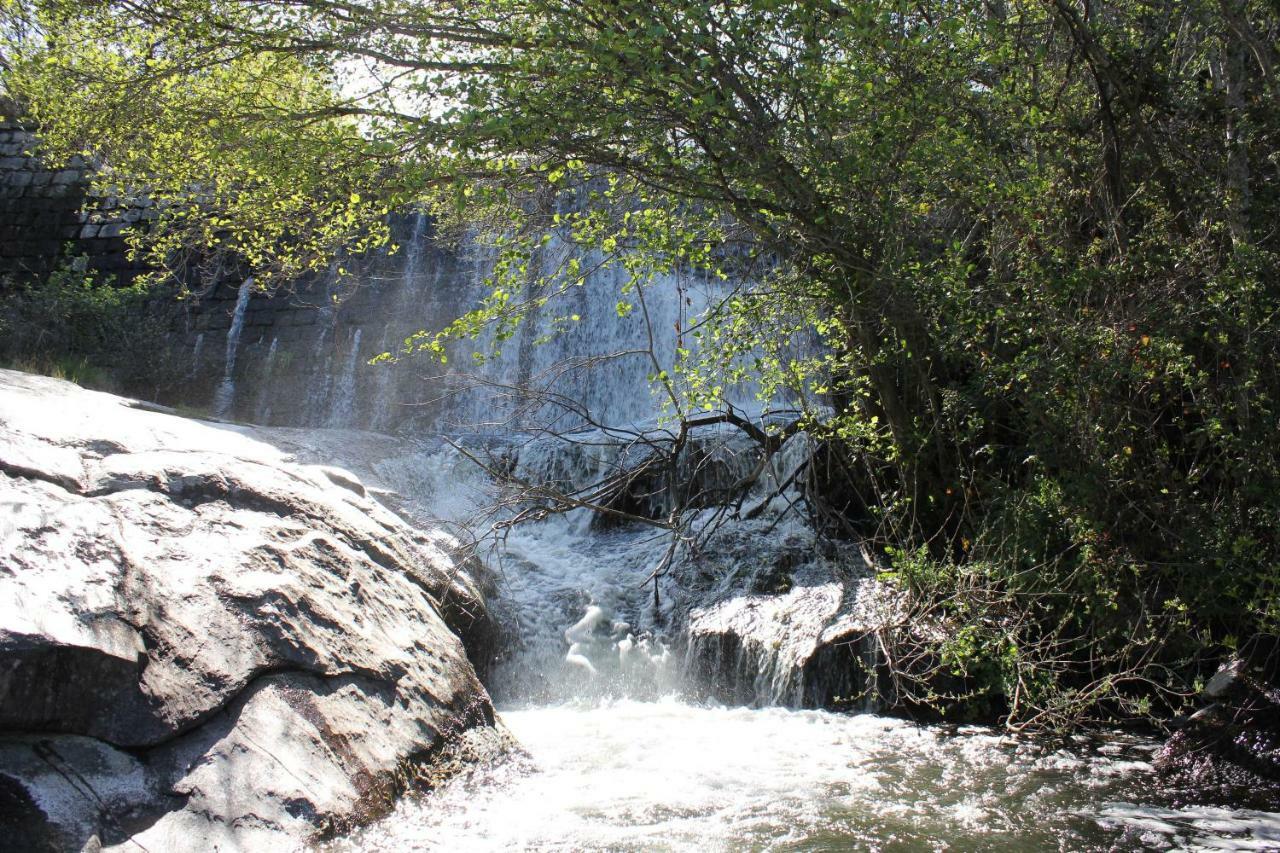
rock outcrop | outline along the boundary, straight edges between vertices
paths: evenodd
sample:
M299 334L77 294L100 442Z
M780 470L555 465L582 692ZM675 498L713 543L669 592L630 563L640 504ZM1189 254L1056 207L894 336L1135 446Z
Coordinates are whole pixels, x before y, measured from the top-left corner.
M686 624L689 671L715 700L732 704L851 709L892 709L894 702L881 669L879 634L902 629L906 616L902 600L893 589L878 581L870 570L842 555L822 556L809 529L794 526L780 535L771 524L760 522L723 530L708 550L705 571L716 584L692 600ZM697 577L684 580L689 587L697 586Z
M797 573L790 588L782 592L749 591L730 595L709 606L693 609L687 626L691 667L719 701L734 704L829 708L874 707L879 702L875 634L896 624L895 602L882 585L872 577L838 578L810 566Z
M1154 763L1168 785L1190 799L1233 802L1271 809L1280 795L1280 689L1275 687L1264 666L1251 667L1244 659L1235 659L1224 663L1205 685L1200 698L1202 707L1185 719L1156 754Z
M377 501L357 477L343 470L298 464L270 441L269 431L186 419L55 380L0 370L0 834L23 849L287 849L381 815L405 786L468 753L500 750L506 743L460 637L486 634L482 591L448 533L415 528Z

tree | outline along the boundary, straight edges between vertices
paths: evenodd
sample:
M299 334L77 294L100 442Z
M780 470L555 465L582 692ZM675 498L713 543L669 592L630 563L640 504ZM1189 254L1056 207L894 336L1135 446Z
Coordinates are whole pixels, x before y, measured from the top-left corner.
M282 278L330 264L335 251L385 241L382 216L403 205L428 204L439 218L489 223L505 251L489 303L451 331L514 323L531 302L516 299L546 228L558 228L631 272L634 281L683 263L716 272L734 260L724 245L770 261L767 276L704 320L678 374L658 373L680 418L718 405L722 388L748 366L766 391L785 388L809 405L801 425L825 442L828 479L811 483L831 528L879 540L900 583L975 629L968 643L942 652L958 671L977 671L1015 716L1048 718L1184 695L1207 653L1259 637L1277 630L1276 583L1276 310L1277 12L1260 0L1177 2L749 2L306 0L4 0L4 85L28 106L55 154L93 153L108 179L161 198L165 216L146 240L161 259L191 245L218 246ZM575 199L562 214L539 214L526 200L547 191ZM823 345L800 355L790 340L812 325ZM580 272L571 266L544 277L552 290Z

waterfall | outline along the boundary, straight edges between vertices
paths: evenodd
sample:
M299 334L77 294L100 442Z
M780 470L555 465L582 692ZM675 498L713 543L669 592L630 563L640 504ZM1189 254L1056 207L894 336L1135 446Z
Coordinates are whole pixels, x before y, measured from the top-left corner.
M188 379L192 379L196 377L200 369L205 337L205 333L201 332L196 335L192 351L191 360L191 367L188 375Z
M273 396L276 391L273 382L276 360L278 356L279 338L273 337L269 347L267 355L261 371L261 376L257 407L255 411L255 422L261 424L267 424L271 422Z
M434 331L481 300L497 254L472 235L449 247L430 242L425 216L413 220L403 263L360 278L349 303L335 304L336 272L307 284L298 310L274 312L270 346L239 348L253 282L240 285L214 408L221 417L253 400L256 418L284 425L395 431L395 436L315 433L327 461L359 470L410 517L425 519L424 538L441 535L435 520L488 537L476 553L495 570L488 606L504 638L486 683L503 717L533 757L461 777L425 799L405 798L388 821L334 850L411 849L438 842L449 849L870 848L885 840L922 850L945 837L981 850L1017 827L1010 849L1094 848L1074 842L1099 829L1090 803L1130 798L1124 776L1143 766L1149 751L1077 759L1056 743L1042 753L976 728L939 729L880 718L778 708L796 706L872 711L883 660L875 638L883 626L907 624L896 598L860 560L856 545L824 546L804 515L806 494L797 481L816 449L806 434L795 434L767 460L756 442L731 425L702 426L685 437L678 455L650 374L671 368L699 315L745 282L722 282L696 270L676 269L633 284L622 265L604 266L598 253L581 254L587 280L531 313L494 358L474 363L471 354L494 349L494 334L450 345L446 368L416 360L366 368L362 340L390 351L416 330ZM578 248L558 232L537 252L525 299ZM728 389L733 405L753 415L763 415L751 386ZM910 630L938 638L947 626L911 621ZM680 507L684 526L674 532L663 524ZM929 828L938 814L952 815L944 832ZM198 365L204 334L194 338ZM1063 781L1068 766L1081 782Z
M369 426L420 441L444 432L467 447L462 455L452 449L424 451L420 460L385 462L398 491L413 494L423 513L475 527L483 509L503 499L518 513L521 498L505 494L465 456L489 457L493 470L511 470L523 481L555 492L587 494L598 484L623 475L627 483L593 499L624 513L661 519L696 494L685 519L694 530L722 521L727 499L740 482L759 481L742 510L755 509L752 520L733 521L700 547L751 561L750 572L719 559L696 558L660 526L621 523L586 507L515 527L490 558L510 568L494 606L516 637L494 685L496 694L509 701L558 701L577 696L654 696L675 688L691 660L702 666L714 641L695 636L690 658L686 613L732 592L732 583L748 583L795 550L791 540L811 535L799 521L796 488L771 466L760 469L760 449L735 428L699 429L679 458L646 471L644 464L673 439L661 424L665 399L654 392L653 372L673 370L682 350L697 349L688 331L702 314L744 282L725 282L696 269L678 268L632 279L632 271L574 243L566 229L554 229L531 258L522 296L536 306L507 340L498 341L492 329L449 345L447 365L412 357L395 364L367 366L362 355L366 338L391 351L417 330L433 332L480 303L499 258L497 249L471 232L452 245L433 242L428 218L420 213L404 224L404 259L388 257L341 280L336 269L301 288L293 309L274 309L270 344L236 356L250 289L242 286L227 343L227 358L216 410L225 415L237 396L251 395L258 421L349 429ZM803 679L783 657L802 640L777 645L767 637L741 645L757 672L730 675L754 686L743 701L795 701ZM728 389L738 409L751 411L754 388ZM567 279L570 258L580 262L583 280ZM705 588L709 573L738 579ZM346 301L334 301L339 284L352 281Z
M213 409L215 417L224 418L230 413L235 397L235 380L234 376L239 340L243 329L245 316L253 285L253 278L249 277L240 285L226 341L226 351L223 376L215 395Z
M675 269L634 283L622 264L608 264L598 251L585 251L555 230L529 261L530 283L522 296L533 298L532 284L542 275L550 279L542 285L553 294L545 304L529 312L511 340L499 347L497 357L489 357L495 342L490 332L476 341L461 341L449 348L449 364L466 366L454 373L455 393L439 410L434 426L443 432L462 427L495 432L554 423L557 430L575 429L594 423L622 426L649 423L662 413L667 401L654 391L655 360L662 370L672 371L681 347L696 351L696 344L683 336L691 322L741 282L723 282L687 269ZM494 262L493 254L475 245L468 248L472 268L460 283L467 289L464 309L474 306L484 295L483 283ZM585 280L573 285L557 274L571 256L580 260ZM754 389L728 389L739 409L755 411ZM629 302L635 307L625 316L620 316L619 302ZM473 366L472 352L485 354L484 364Z
M406 356L391 364L368 365L358 357L352 372L340 329L362 327L368 354L399 351L404 341L419 331L434 334L460 315L478 306L488 294L487 281L499 261L498 250L477 232L463 234L454 242L435 239L429 216L420 213L397 225L404 248L398 255L343 259L348 275L339 277L338 267L297 285L292 298L272 300L266 336L278 342L274 352L265 345L235 353L234 398L223 403L225 412L247 399L260 417L269 399L273 418L283 423L370 429L407 434L484 432L493 435L551 425L560 432L599 423L629 426L654 422L667 402L649 379L656 369L673 370L679 345L696 353L698 344L686 334L699 315L745 284L684 267L633 280L625 266L576 244L566 226L554 230L529 260L530 271L518 298L536 300L522 323L507 340L498 341L492 329L483 330L478 339L449 343L446 364L424 354ZM753 388L731 388L726 391L741 410L758 410ZM353 375L360 406L347 409L339 378ZM581 263L581 281L569 280L566 265L571 258ZM625 301L633 306L629 314L618 306Z
M353 335L348 355L341 373L334 382L328 420L328 425L332 428L338 428L350 425L354 419L356 404L356 372L360 349L362 330L356 327Z
M431 275L424 277L421 270L423 256L427 250L428 217L418 210L413 217L398 294L390 299L392 307L385 320L380 345L380 351L396 354L407 333L401 324L404 318L429 316L436 297L442 271L442 263L432 264ZM374 430L386 430L393 424L398 407L399 385L403 373L395 363L375 365L373 379L375 387L372 412L367 420Z

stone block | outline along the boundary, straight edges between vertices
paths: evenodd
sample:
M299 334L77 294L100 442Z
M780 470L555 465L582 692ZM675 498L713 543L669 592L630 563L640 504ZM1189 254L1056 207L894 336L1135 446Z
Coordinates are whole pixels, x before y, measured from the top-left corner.
M55 239L40 239L27 242L27 254L42 257L53 257L59 255L62 248L62 242Z
M11 240L0 243L0 257L11 258L18 258L27 257L29 254L26 241L16 240Z
M45 190L45 196L50 199L56 199L66 197L73 197L78 200L80 196L75 185L71 184L59 184L51 182L56 176L55 174L51 179L50 183Z
M51 207L47 205L32 203L31 212L28 223L33 230L41 231L54 230L68 221L69 217L65 216L64 212L55 207Z

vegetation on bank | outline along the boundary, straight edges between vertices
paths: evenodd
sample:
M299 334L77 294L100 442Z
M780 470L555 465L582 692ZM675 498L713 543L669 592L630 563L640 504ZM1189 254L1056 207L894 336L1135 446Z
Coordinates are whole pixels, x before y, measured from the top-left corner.
M51 156L91 153L104 167L98 180L155 197L162 216L137 244L160 267L198 246L206 259L230 255L281 281L387 239L385 214L408 205L428 205L439 220L486 225L504 250L488 304L450 330L459 336L489 323L502 333L582 279L582 265L543 271L532 260L553 227L630 274L618 298L619 320L642 311L651 276L678 266L747 273L752 282L682 335L680 363L654 372L676 419L725 408L725 389L747 376L802 411L797 424L823 442L807 487L816 522L834 537L869 540L923 617L948 620L951 639L934 645L906 629L884 638L904 692L925 703L984 702L1016 725L1057 725L1092 719L1163 719L1180 709L1221 655L1240 654L1270 667L1280 620L1280 411L1280 263L1280 9L1265 0L1006 0L1002 2L614 0L343 0L0 0L3 83L40 125ZM962 677L958 697L933 694L937 669ZM424 337L409 346L442 352L441 339Z
M160 349L167 325L157 311L152 293L145 286L117 287L99 281L80 261L58 267L44 279L0 280L0 366L67 379L85 387L119 393L143 391L165 376L166 370L156 363L155 353Z

